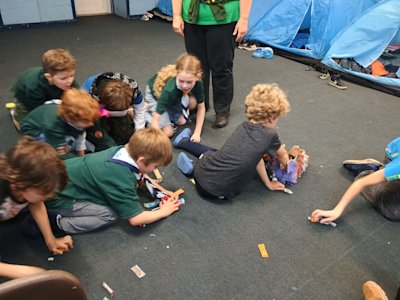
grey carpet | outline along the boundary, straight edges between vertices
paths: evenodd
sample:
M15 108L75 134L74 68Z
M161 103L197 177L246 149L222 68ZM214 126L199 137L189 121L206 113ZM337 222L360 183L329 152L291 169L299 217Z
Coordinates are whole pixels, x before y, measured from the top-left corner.
M306 71L305 65L277 56L270 60L252 58L250 52L237 49L235 61L235 94L229 126L218 130L210 128L215 117L212 111L207 113L202 139L208 145L218 148L244 118L243 99L255 83L276 82L288 95L293 110L279 123L280 139L289 146L297 144L305 148L311 157L309 169L293 188L294 195L267 191L256 177L243 194L226 203L214 203L201 199L194 190L194 186L176 167L174 162L162 169L165 186L171 189L184 188L186 203L179 212L166 219L143 228L130 228L125 222L94 233L74 236L75 246L71 252L55 258L53 262L46 261L50 254L41 240L31 240L21 236L18 230L18 218L0 225L0 251L3 261L40 266L49 269L61 269L72 273L80 279L89 299L102 299L109 294L100 286L104 280L116 291L115 299L362 299L361 285L365 280L375 280L385 289L389 297L394 297L400 283L399 240L400 228L398 223L389 222L378 214L360 196L353 202L338 222L338 228L311 224L306 220L309 213L315 208L329 209L335 205L353 179L341 167L342 160L372 157L383 161L385 145L400 133L399 112L399 98L350 83L347 91L337 90L318 78L318 72ZM90 75L106 71L121 71L137 79L143 91L147 79L163 65L173 63L184 50L183 40L174 34L169 23L157 20L147 22L126 20L115 16L81 17L76 23L48 25L0 31L0 101L1 152L15 143L18 135L12 126L4 104L12 97L9 90L18 73L29 67L39 65L42 53L51 48L69 48L78 61L77 79L81 84ZM265 243L270 257L261 260L257 247L257 243ZM129 269L137 263L147 275L140 280Z

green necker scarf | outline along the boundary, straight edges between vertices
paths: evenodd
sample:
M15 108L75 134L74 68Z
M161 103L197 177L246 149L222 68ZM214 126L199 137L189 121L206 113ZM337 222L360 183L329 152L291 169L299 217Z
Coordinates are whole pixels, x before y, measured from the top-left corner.
M193 23L197 23L198 19L200 2L204 3L209 5L212 12L214 16L217 21L222 21L226 19L226 13L225 9L224 4L225 3L229 1L239 1L237 0L192 0L190 4L188 14L189 22Z

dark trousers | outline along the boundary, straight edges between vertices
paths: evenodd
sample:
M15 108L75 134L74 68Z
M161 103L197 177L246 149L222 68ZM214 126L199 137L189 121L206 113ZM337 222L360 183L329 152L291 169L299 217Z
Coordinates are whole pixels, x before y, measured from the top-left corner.
M187 139L183 139L177 146L177 148L184 150L189 153L197 157L197 158L201 158L199 157L206 152L211 151L216 151L216 149L210 147L202 144L193 142L188 138Z
M210 72L211 72L213 92L213 99L214 109L217 116L229 117L230 108L233 98L233 91L234 87L233 78L233 66L235 43L233 33L236 23L232 23L219 25L198 25L185 23L184 31L186 51L196 56L200 61L202 65L203 75L203 81L205 92L205 103L207 110L209 106L209 92Z
M193 142L188 139L184 139L177 147L177 148L182 149L191 154L199 158L205 153L209 151L217 151L217 150L211 147L198 143ZM193 172L193 176L195 180L196 186L196 188L200 196L207 199L215 200L219 199L220 200L225 199L218 196L214 195L210 193L200 185L199 181L196 178L195 172Z

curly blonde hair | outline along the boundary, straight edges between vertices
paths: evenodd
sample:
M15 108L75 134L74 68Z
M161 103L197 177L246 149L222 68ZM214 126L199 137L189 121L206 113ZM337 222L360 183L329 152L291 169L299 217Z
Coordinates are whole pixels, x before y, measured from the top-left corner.
M145 162L147 165L151 163L159 163L164 166L169 164L172 159L172 148L171 143L169 139L162 130L157 128L149 127L137 131L132 135L127 146L127 150L130 156L136 161L141 155L145 158Z
M256 84L252 89L250 93L246 96L245 105L245 112L248 119L257 123L261 123L267 120L272 120L286 115L290 110L290 105L284 92L275 84Z
M68 50L64 49L52 49L45 52L42 57L42 65L44 72L53 75L60 72L75 70L77 67L77 63L76 59L72 56Z
M67 121L72 123L82 121L93 121L99 118L99 111L100 107L97 101L91 97L89 93L83 90L73 89L69 89L64 91L61 98L62 101L58 108L58 113L61 118Z
M176 65L168 65L162 68L158 73L154 83L153 90L154 95L157 99L160 97L167 80L172 77L175 77L178 73L183 71L194 75L200 79L202 74L201 64L197 57L193 55L188 53L183 53L177 60Z

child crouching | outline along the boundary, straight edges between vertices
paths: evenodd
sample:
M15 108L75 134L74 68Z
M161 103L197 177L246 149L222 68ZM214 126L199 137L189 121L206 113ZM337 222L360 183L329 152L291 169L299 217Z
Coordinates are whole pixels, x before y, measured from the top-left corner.
M61 100L51 100L31 111L24 119L21 124L21 132L49 144L56 149L63 159L77 156L81 156L85 154L86 146L86 134L85 129L94 125L95 120L99 119L99 105L97 101L90 96L87 92L75 89L69 89L63 93Z
M124 146L118 146L82 157L69 159L65 161L69 179L66 188L58 194L56 198L47 203L48 207L61 211L56 219L59 228L68 233L81 233L94 230L113 223L120 219L125 219L133 226L152 223L163 218L167 217L179 209L178 198L174 193L163 188L146 175L160 165L166 165L172 160L172 147L168 138L160 129L152 128L146 128L138 131L133 134L128 144ZM140 203L136 188L137 183L143 181L154 197L161 198L166 195L170 196L168 200L160 204L160 209L155 211L145 211Z
M52 253L61 254L72 247L72 240L70 236L66 236L61 238L55 238L50 225L44 201L53 196L56 190L63 189L67 181L67 175L63 161L60 160L53 148L48 145L28 137L22 137L17 144L3 155L0 156L0 221L5 221L14 217L20 213L24 208L29 208L33 218L37 224L48 248Z

